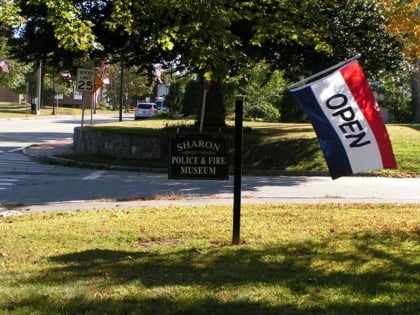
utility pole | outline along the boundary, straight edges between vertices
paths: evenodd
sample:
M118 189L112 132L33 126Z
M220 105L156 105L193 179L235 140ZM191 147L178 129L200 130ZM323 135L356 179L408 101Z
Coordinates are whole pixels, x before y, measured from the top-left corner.
M37 72L37 84L36 95L37 99L36 104L36 115L40 115L41 102L42 96L42 60L41 62L40 60L39 65Z
M121 123L122 119L122 109L124 97L123 92L123 85L124 67L124 63L125 62L121 61L120 70L120 96L119 113L119 120Z

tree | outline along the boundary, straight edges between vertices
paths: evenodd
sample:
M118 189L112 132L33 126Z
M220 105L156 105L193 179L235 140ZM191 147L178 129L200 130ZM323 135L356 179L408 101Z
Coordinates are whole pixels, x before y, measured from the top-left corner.
M269 63L268 65L265 61L261 61L245 69L236 77L228 79L228 82L232 82L236 86L237 93L244 95L246 94L246 101L244 105L244 114L245 118L260 118L269 121L278 120L279 116L279 105L283 97L283 91L287 84L283 77L283 73L278 70L271 71Z
M355 0L342 1L338 0L273 0L247 1L221 0L206 1L188 0L144 1L104 0L100 1L70 0L34 0L19 2L20 13L27 19L21 41L24 45L15 44L16 54L33 60L37 54L30 49L37 37L43 46L36 49L49 62L64 66L71 58L88 55L92 58L109 53L115 61L123 58L127 66L137 66L139 70L152 74L154 63L175 65L181 70L198 73L201 81L203 68L208 64L214 65L216 81L207 99L212 104L206 116L210 125L224 125L225 106L223 102L222 87L226 78L241 72L244 68L260 60L264 60L274 69L281 69L289 80L294 80L349 57L358 52L362 53L363 63L367 72L394 71L401 61L399 42L383 28L381 13L375 1ZM95 49L95 43L100 43L103 51Z
M406 56L413 60L416 60L420 58L420 4L418 1L408 0L382 0L385 9L384 12L387 16L388 20L385 26L388 30L390 32L396 35L398 40L403 44L403 51Z
M186 83L185 91L182 104L182 112L184 116L186 116L195 115L195 116L199 115L197 100L200 100L202 96L201 92L202 82L201 83L197 80L191 80Z
M420 3L417 1L408 1L386 0L384 2L386 10L386 14L389 20L386 26L389 31L396 34L397 38L403 45L403 51L406 57L411 64L412 68L411 84L412 96L412 104L414 120L416 122L420 122Z
M23 22L24 20L20 14L20 9L18 5L17 6L16 1L10 0L2 0L0 3L0 28L3 30L10 30L11 28L15 28L20 26Z
M11 36L10 32L7 28L4 32L0 32L0 61L7 62L9 71L6 73L0 70L0 85L5 86L17 93L24 93L26 90L26 85L27 77L33 72L33 68L32 64L25 64L20 62L16 60L10 59L9 51L9 47L7 44L7 40L8 36Z
M181 90L181 80L175 80L170 83L169 91L165 98L165 106L169 108L170 112L170 114L176 113L180 113L182 109L182 104L183 94Z

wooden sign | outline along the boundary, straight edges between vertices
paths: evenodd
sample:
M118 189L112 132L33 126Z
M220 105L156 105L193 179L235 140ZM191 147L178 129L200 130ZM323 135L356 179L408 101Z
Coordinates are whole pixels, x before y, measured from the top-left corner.
M226 141L222 136L215 137L209 134L198 133L196 134L191 134L181 137L177 137L171 140L170 146L169 167L168 179L219 179L224 180L228 179L229 173L228 153Z

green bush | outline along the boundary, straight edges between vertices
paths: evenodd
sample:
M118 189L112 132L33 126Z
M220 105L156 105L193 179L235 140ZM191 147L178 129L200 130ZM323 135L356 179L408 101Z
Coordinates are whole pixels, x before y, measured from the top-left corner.
M283 97L279 104L280 112L281 122L307 122L306 114L304 112L300 107L293 96L289 90L285 90Z
M280 117L280 113L279 110L270 103L266 102L262 102L257 105L249 106L251 107L247 108L244 114L245 118L256 119L260 119L264 121L274 122L275 121L279 121Z
M191 80L186 84L184 96L182 102L182 113L186 116L195 115L201 103L202 97L202 87L199 81L197 80Z

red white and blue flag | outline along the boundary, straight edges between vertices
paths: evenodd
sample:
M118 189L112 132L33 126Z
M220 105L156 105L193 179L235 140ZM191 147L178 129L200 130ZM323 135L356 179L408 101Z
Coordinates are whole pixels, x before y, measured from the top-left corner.
M105 75L107 70L107 60L102 60L101 65L100 72L100 76L102 79Z
M357 61L352 61L332 73L306 85L291 90L301 107L305 111L315 130L328 166L330 174L333 179L344 176L372 170L387 168L398 168L393 152L388 133L382 119L381 113L372 91L360 65Z
M4 73L9 73L9 68L8 63L6 59L5 59L1 61L0 62L0 67Z

